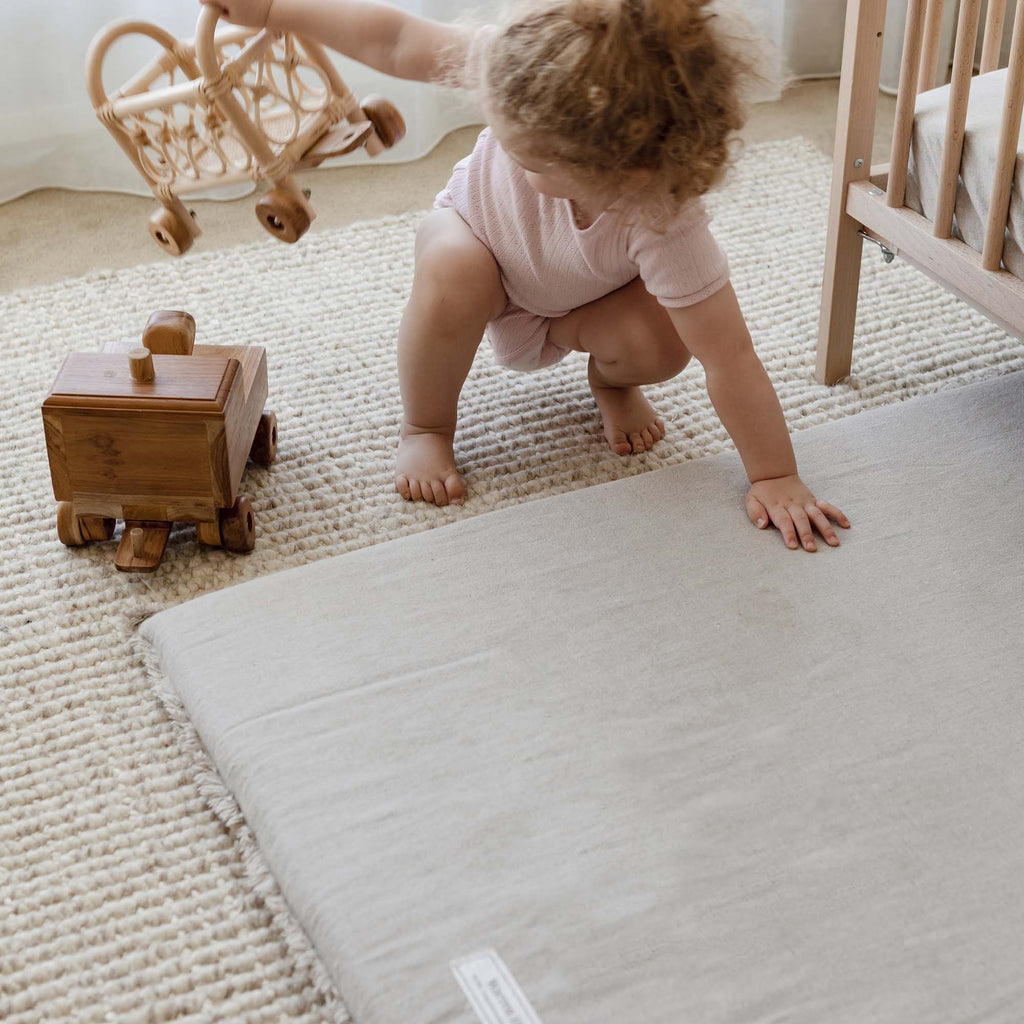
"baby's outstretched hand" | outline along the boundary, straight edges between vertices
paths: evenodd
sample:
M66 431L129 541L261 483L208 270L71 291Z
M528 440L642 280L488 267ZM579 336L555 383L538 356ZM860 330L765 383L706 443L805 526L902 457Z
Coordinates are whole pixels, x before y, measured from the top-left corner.
M199 0L204 4L220 7L224 12L224 17L229 21L235 24L254 27L264 27L267 23L274 0Z
M756 481L751 487L746 498L747 513L751 521L761 529L767 528L770 521L778 528L789 549L797 549L801 544L806 551L816 551L814 532L816 528L829 546L839 546L839 540L830 520L834 520L843 528L849 528L849 521L842 511L830 503L818 500L797 475Z

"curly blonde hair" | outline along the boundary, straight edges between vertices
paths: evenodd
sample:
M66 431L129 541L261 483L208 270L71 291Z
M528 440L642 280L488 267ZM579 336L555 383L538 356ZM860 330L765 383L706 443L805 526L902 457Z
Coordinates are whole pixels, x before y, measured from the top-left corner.
M733 135L746 121L746 93L752 82L772 80L764 69L770 54L747 23L718 13L712 0L528 0L513 7L485 45L481 86L484 107L512 129L536 140L537 154L564 164L578 181L597 188L620 185L631 172L643 172L644 186L632 196L649 213L656 205L665 216L720 182L732 158Z

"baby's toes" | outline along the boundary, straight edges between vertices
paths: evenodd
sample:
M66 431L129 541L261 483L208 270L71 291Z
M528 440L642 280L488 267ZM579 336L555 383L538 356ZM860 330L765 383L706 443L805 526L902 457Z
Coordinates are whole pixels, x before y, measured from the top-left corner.
M403 474L396 474L395 479L396 489L404 499L408 501L413 500L409 479Z
M438 481L423 480L420 485L421 487L422 498L425 502L439 505L443 503L435 495L434 487L436 486L444 498L443 489Z
M642 432L637 431L630 434L629 438L633 452L638 454L644 452L647 446L645 443Z
M606 435L609 445L614 452L619 455L627 455L631 453L632 449L630 439L624 431L615 427L610 433L610 435Z
M444 488L447 494L447 498L450 503L457 504L463 504L466 496L465 488L462 479L457 473L453 473L446 478L444 482Z
M433 497L434 504L440 507L446 506L454 500L451 491L448 489L447 482L443 482L439 479L435 479L430 482L429 487ZM427 487L425 487L424 492L426 497Z

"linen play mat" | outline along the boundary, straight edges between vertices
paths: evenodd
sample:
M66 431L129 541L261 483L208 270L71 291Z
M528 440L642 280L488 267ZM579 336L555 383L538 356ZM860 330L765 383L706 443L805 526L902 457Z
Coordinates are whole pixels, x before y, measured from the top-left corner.
M2 877L0 1016L11 1022L133 1020L320 1022L345 1013L314 985L316 960L303 934L290 925L279 894L215 777L205 772L203 748L160 705L133 641L140 618L235 583L552 495L687 462L730 447L706 396L699 365L650 392L670 431L653 452L621 460L608 451L587 389L582 356L542 374L519 378L500 370L482 349L463 396L458 454L471 492L466 507L439 510L403 503L391 486L399 414L394 339L411 278L415 215L309 234L294 248L266 242L0 295L3 324L0 456L0 622L4 704L0 737L0 873ZM161 569L149 578L114 572L112 543L71 551L58 543L39 407L67 352L98 350L107 340L137 340L151 311L184 308L196 316L200 342L263 344L268 350L271 398L280 422L279 460L268 470L250 467L245 481L257 513L257 549L246 557L198 547L189 528L173 532ZM853 379L833 389L812 380L830 163L806 142L749 147L724 191L710 198L715 230L729 252L735 288L794 431L918 395L945 391L1024 368L1024 347L899 260L888 267L866 246ZM776 553L779 537L757 533L743 521L742 489L736 480L718 498L722 528L738 519L760 551ZM840 502L861 528L870 491L853 463ZM789 573L822 562L829 570L851 551L853 532L842 550L811 555L778 551ZM755 628L769 614L754 589L746 605ZM914 533L916 508L888 521L892 530ZM914 612L928 596L911 595L886 614ZM623 629L641 628L643 615L623 606ZM987 519L972 506L962 512L984 530ZM708 540L724 543L717 525Z
M723 512L723 495L742 492L745 475L735 452L534 502L232 587L154 616L141 629L157 650L160 675L188 716L296 917L357 1024L503 1024L784 1020L793 1024L1018 1023L1024 1013L1024 818L1019 807L1024 773L1024 558L1024 372L819 426L796 436L799 459L812 480L861 515L842 548L799 558ZM984 495L982 521L968 507Z

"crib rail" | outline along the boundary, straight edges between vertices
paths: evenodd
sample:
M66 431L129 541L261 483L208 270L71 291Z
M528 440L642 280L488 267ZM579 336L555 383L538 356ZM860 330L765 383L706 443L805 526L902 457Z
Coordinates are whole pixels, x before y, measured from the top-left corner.
M1017 151L1016 143L1019 136L1024 108L1024 2L1018 4L1012 36L1009 66L995 173L996 177L986 230L983 257L985 269L993 270L999 267L1003 250L1005 229L1011 197L1013 176Z
M1016 3L993 186L981 253L951 235L963 151L965 127L978 35L983 30L980 69L984 74L997 68L1007 11L1007 0L990 0L982 27L981 0L960 0L953 68L941 156L938 209L931 220L905 205L917 94L935 87L939 78L938 57L945 0L909 0L889 163L870 167L887 0L848 0L841 76L815 377L831 385L847 377L851 370L863 237L876 239L1013 333L1024 338L1024 281L1003 268L1002 261L1024 103L1024 0Z
M944 0L910 0L906 25L886 197L887 206L896 210L904 205L916 95L935 84L935 56ZM957 29L936 207L932 227L935 238L951 237L981 11L981 0L961 0ZM1024 106L1024 1L1016 10L998 153L983 250L983 268L997 271L1001 266L1006 224L1009 211L1017 143ZM1007 0L990 0L985 21L980 71L984 74L998 67Z
M989 0L982 54L980 64L980 73L984 74L997 69L1002 39L1006 5L1006 0Z
M894 208L903 206L904 202L912 134L915 102L920 71L923 36L927 0L910 0L903 42L903 57L901 63L888 181L886 192L887 205Z
M918 92L930 90L938 84L938 54L944 8L944 0L935 0L927 5L924 28L924 34L917 87Z
M961 163L965 128L981 4L981 0L962 0L958 22L951 85L939 178L937 205L933 225L935 237L950 238Z

